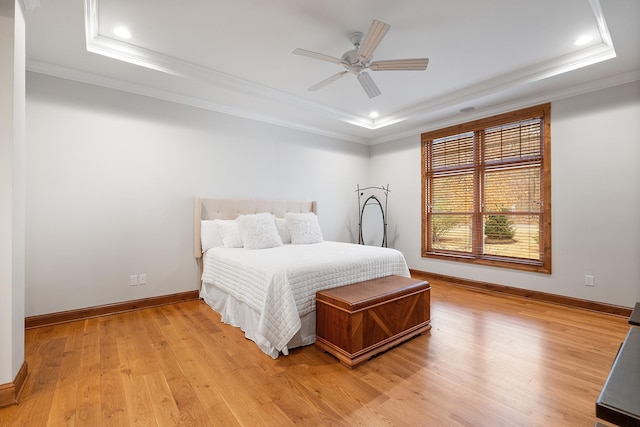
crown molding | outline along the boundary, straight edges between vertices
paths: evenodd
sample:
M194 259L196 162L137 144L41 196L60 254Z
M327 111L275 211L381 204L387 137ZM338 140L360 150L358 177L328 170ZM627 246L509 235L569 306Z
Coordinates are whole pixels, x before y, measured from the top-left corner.
M440 109L471 102L476 99L519 86L524 86L542 80L613 58L616 56L613 46L602 43L565 56L541 63L536 66L521 70L489 80L477 85L413 106L376 120L372 128L379 129L376 125L379 121L387 121L394 123L405 120L409 117L421 116Z
M308 110L348 123L372 130L372 122L370 118L323 105L262 85L167 55L106 36L100 33L99 24L99 0L85 0L85 25L86 47L87 51L118 60L180 77L194 79L246 95Z
M475 102L480 98L516 87L532 83L615 57L615 52L599 0L589 0L600 34L601 42L581 50L487 81L423 103L417 104L385 116L373 119L319 104L287 93L154 51L117 40L99 33L99 0L84 0L86 48L90 52L183 78L193 79L249 97L307 111L322 119L335 120L369 130L374 131L404 122L427 123L429 128L433 128L495 111L539 102L537 98L545 98L540 102L549 102L551 94L541 96L486 109L479 109L467 114L436 121L429 120L428 116L444 109ZM361 137L345 132L329 131L316 126L309 126L268 113L253 111L249 108L228 106L208 100L98 75L40 62L27 60L27 70L138 94L259 121L337 139L364 144L376 144L396 140L405 136L418 134L425 131L424 125L374 138ZM601 82L591 83L552 94L554 100L600 88ZM39 5L41 0L22 0L24 4Z
M296 122L283 120L275 117L250 111L246 109L238 108L172 92L91 73L38 61L27 59L26 71L37 73L126 92L163 100L193 107L249 119L318 135L361 144L368 144L368 139L344 133L334 132L321 128L304 125Z
M492 93L503 91L512 87L524 85L583 67L615 57L615 52L599 0L588 0L598 27L601 43L583 49L491 80L483 83L425 103L418 104L386 116L375 119L353 114L310 101L246 80L242 79L150 50L114 39L101 34L99 28L99 0L85 0L85 22L86 46L88 51L115 59L174 75L203 81L241 94L274 101L299 108L303 108L323 115L329 118L367 129L375 130L406 121L411 117L423 115L440 108L467 102Z
M404 138L417 135L429 131L452 126L482 118L504 113L548 102L555 102L564 99L640 80L640 70L634 70L628 72L578 85L565 88L563 90L555 91L551 94L544 94L520 99L517 101L506 103L488 108L483 108L453 117L436 121L429 121L427 125L425 120L420 122L422 123L408 130L381 137L369 139L369 145L375 145L395 141Z
M322 128L306 126L296 122L288 121L262 114L253 113L245 109L235 108L229 106L150 87L56 65L27 59L26 67L28 71L107 88L154 98L198 108L248 119L331 138L367 145L375 145L395 141L403 138L417 135L430 130L451 126L480 118L515 110L542 103L555 101L640 80L640 69L556 91L550 96L546 94L522 99L490 108L477 109L472 112L445 119L434 121L418 120L418 124L410 129L375 138L364 138L344 133L328 131ZM446 99L440 104L434 103L429 111L423 114L443 108L448 105ZM450 105L456 104L449 100Z

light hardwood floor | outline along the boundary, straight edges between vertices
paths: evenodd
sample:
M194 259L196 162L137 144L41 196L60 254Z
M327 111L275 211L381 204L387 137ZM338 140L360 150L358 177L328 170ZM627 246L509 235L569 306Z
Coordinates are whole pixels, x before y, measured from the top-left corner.
M260 352L238 329L220 323L219 316L199 300L26 331L26 356L30 374L19 406L0 409L0 426L97 425L195 425L199 426L254 425L286 425L377 426L381 425L458 426L594 426L595 402L619 346L628 330L627 320L623 318L432 282L432 331L388 351L351 371L311 345L274 360Z

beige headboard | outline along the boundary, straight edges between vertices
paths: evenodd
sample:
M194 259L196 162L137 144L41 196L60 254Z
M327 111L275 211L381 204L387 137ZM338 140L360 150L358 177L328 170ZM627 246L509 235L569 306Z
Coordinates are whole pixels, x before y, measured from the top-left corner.
M283 217L287 212L302 213L312 212L317 214L317 203L313 201L279 200L243 199L226 199L202 197L195 197L194 240L194 254L196 258L201 258L202 254L201 239L201 220L226 219L234 219L241 215L268 212L272 213L277 217Z

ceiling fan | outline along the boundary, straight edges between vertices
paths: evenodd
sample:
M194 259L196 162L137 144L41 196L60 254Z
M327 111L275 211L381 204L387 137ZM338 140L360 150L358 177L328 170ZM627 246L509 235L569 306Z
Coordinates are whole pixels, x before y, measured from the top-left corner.
M406 59L373 61L373 53L391 26L375 19L365 37L362 32L355 32L350 35L349 39L355 48L344 53L341 58L338 58L304 49L297 48L291 53L342 65L346 69L316 84L307 90L316 91L337 80L349 72L355 75L366 93L370 99L381 94L381 92L367 71L426 70L429 58Z

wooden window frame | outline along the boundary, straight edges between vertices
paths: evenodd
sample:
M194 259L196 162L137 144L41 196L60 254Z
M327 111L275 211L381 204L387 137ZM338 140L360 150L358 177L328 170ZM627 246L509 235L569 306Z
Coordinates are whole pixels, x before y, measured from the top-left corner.
M540 105L428 132L421 134L422 206L422 257L450 260L540 273L551 274L551 154L551 114L550 103ZM474 209L472 221L472 245L473 249L471 253L460 253L435 249L431 247L431 226L428 208L429 188L432 176L428 176L429 164L429 148L432 141L441 138L471 132L477 133L486 129L538 117L542 119L541 173L542 173L540 189L541 208L539 226L540 260L534 260L486 255L481 252L483 236L482 212L480 197L480 186L479 181L484 169L478 145L482 142L474 141Z

